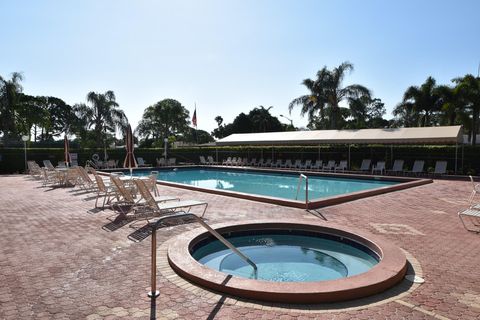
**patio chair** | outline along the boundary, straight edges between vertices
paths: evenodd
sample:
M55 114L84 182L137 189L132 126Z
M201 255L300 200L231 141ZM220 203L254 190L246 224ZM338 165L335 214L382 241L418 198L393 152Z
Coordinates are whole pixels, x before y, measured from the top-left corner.
M271 167L272 159L268 158L265 162L262 167Z
M302 165L302 161L300 159L296 159L294 165L292 166L296 169L299 168L297 169L301 169Z
M252 167L257 165L257 163L256 158L252 158L248 164L249 166L253 166Z
M219 164L215 161L214 160L212 156L208 156L207 159L207 164L212 165L216 165Z
M168 163L169 166L175 166L176 164L176 158L169 158Z
M480 192L480 184L475 184L473 177L470 174L469 177L472 185L472 189L471 196L470 194L468 201L470 205L472 203L474 198L476 194Z
M144 181L140 180L135 180L135 183L139 192L141 196L145 201L144 208L148 209L151 213L161 215L165 215L172 214L177 212L181 209L188 210L184 212L189 212L192 207L199 206L203 206L205 207L201 216L203 217L208 207L208 203L203 201L191 200L187 200L171 201L166 202L164 201L157 201L152 195L145 185Z
M286 168L291 169L293 165L292 162L292 160L290 159L286 159L285 163L283 164L283 168Z
M411 171L406 170L404 173L411 173L417 175L423 173L423 170L425 162L424 160L415 160Z
M199 156L200 164L203 165L208 165L209 163L208 164L204 156Z
M385 171L385 161L378 161L372 168L372 174L374 174L376 172L380 172L380 174L383 174Z
M436 161L435 168L433 174L433 176L438 175L443 175L447 173L447 161Z
M319 159L318 158L312 166L311 164L311 170L317 170L317 171L321 169L322 169L323 165L323 161Z
M27 165L28 173L29 174L34 177L38 178L41 174L41 172L40 168L36 162L34 161L27 161Z
M97 184L97 192L95 204L95 208L98 208L98 199L103 196L103 201L102 208L105 208L105 204L109 204L111 200L111 197L116 195L115 189L110 185L106 185L104 180L98 174L94 174L95 180Z
M480 205L476 205L476 206L471 207L462 211L458 212L458 215L463 225L466 230L471 232L480 233ZM472 225L475 227L467 227L467 225L465 222L465 218L468 218L470 221L470 225Z
M51 162L50 160L43 160L44 167L48 170L54 170L55 168Z
M60 185L58 173L54 170L48 170L47 168L43 167L41 169L42 186L44 187L48 185Z
M370 171L371 159L363 159L359 171L363 171L368 172Z
M78 174L78 178L76 182L75 186L79 185L78 186L86 191L92 191L96 190L97 186L97 185L90 177L85 168L84 168L80 166L72 169L72 170L76 170Z
M70 166L73 167L78 166L78 153L70 153Z
M322 171L331 171L335 169L336 163L335 165L335 160L329 160L327 164L323 166L322 167Z
M165 158L163 157L159 158L156 159L157 165L161 167L161 166L165 166L166 164Z
M265 159L261 158L260 159L256 165L258 167L260 167L264 165L264 160Z
M232 166L236 165L237 161L237 157L232 157L229 163L228 160L226 165L228 165Z
M347 168L348 164L347 160L341 160L338 165L337 164L334 168L334 172L340 171L340 169L344 173Z
M58 161L57 164L56 168L66 168L66 162L64 161Z
M302 165L301 169L306 170L311 168L312 164L312 160L308 159L308 161L307 159L303 165Z
M151 167L151 164L149 164L145 163L144 159L141 157L137 157L137 163L139 167Z
M398 159L397 158L394 162L393 166L391 170L387 170L387 172L390 172L394 174L402 173L403 172L404 160Z
M271 167L280 168L281 168L283 163L282 159L277 159L275 163L272 163Z
M247 165L248 161L249 160L245 157L241 159L239 165L243 166Z
M228 165L228 163L230 163L232 159L233 158L229 157L225 160L225 158L222 162L222 165Z

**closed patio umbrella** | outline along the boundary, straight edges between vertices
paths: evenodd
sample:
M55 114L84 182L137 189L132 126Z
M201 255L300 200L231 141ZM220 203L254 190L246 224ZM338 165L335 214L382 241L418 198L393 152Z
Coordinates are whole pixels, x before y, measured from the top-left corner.
M64 140L64 153L65 165L68 167L71 162L70 158L69 147L69 141L66 134L65 133Z
M126 157L124 161L124 167L127 168L133 168L137 167L137 163L133 153L134 149L134 143L132 131L130 125L128 125L126 133L126 149L127 153Z

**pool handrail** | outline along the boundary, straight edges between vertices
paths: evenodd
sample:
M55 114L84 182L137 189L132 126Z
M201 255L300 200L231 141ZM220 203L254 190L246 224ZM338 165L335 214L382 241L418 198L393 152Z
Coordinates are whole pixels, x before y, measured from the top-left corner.
M295 200L299 199L298 198L298 195L301 182L302 178L305 179L306 184L305 195L305 202L306 210L310 209L308 208L309 204L308 199L308 176L304 175L305 174L300 174L299 176L299 180L297 186L297 190Z

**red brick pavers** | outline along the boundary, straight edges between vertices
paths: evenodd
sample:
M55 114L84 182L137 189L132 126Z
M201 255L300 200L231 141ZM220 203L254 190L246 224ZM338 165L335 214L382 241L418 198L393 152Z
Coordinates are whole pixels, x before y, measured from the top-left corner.
M150 301L146 296L149 287L150 241L133 242L127 238L146 222L141 220L134 224L116 225L109 221L115 216L111 210L92 211L94 201L91 194L85 194L71 188L42 188L40 183L23 176L1 176L0 181L0 319L149 319L151 311ZM426 282L415 290L395 300L361 309L343 310L332 304L333 312L304 312L288 306L253 308L245 303L221 303L178 286L159 272L157 281L161 294L156 303L156 315L158 319L432 319L480 319L480 236L464 230L455 212L466 207L471 185L466 182L437 180L432 184L355 201L332 207L321 209L322 214L330 221L375 234L396 244L414 256L421 265ZM179 196L184 199L207 200L210 205L206 215L210 223L250 219L285 217L303 219L317 219L302 210L180 189L160 187L161 193ZM159 245L183 231L198 227L192 224L162 228L158 233Z

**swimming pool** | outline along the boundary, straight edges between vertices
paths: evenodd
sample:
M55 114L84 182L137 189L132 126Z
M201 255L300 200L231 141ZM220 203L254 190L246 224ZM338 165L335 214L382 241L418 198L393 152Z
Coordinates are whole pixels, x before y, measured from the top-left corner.
M431 180L399 177L385 177L339 174L327 174L308 172L303 172L308 178L308 204L306 200L306 182L302 180L297 194L297 189L299 181L299 173L273 170L214 167L197 167L163 168L158 168L158 183L166 185L254 200L297 207L317 208L323 206L335 204L364 197L402 189L431 182ZM138 169L133 171L134 176L144 176L150 174L151 169Z

